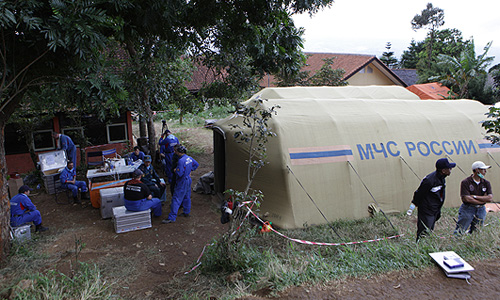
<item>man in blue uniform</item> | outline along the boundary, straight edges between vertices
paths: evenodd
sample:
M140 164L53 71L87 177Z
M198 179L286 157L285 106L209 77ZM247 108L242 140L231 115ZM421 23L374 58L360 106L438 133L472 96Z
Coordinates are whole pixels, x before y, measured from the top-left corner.
M162 183L152 164L152 160L150 155L146 155L144 159L144 163L138 168L143 172L142 182L146 184L152 193L154 197L159 198L163 195L166 184Z
M487 172L487 169L492 168L481 161L477 161L472 164L473 174L462 181L460 188L460 194L463 204L460 206L457 224L454 233L465 233L469 229L468 233L472 233L476 230L476 226L482 226L487 213L485 208L485 204L493 200L492 188L490 182L484 178Z
M134 150L130 155L131 160L134 162L140 159L140 160L144 161L145 153L141 151L140 150L139 146L135 146L134 149Z
M178 138L173 135L170 130L166 130L161 136L159 141L160 149L160 156L164 159L165 163L165 173L168 179L168 184L172 184L173 170L175 166L173 164L174 146L179 144Z
M76 180L76 170L72 161L69 161L66 167L62 171L60 176L61 186L64 188L71 190L73 196L74 202L78 204L82 202L78 199L78 190L80 189L82 194L82 198L89 199L87 186L85 181L80 181Z
M42 226L42 220L40 212L36 208L36 207L28 197L32 189L26 185L22 185L18 191L19 193L10 199L10 203L11 217L10 222L12 227L17 227L22 225L26 223L33 222L36 227L35 231L40 232L47 231L49 228Z
M77 156L76 147L72 140L69 136L62 134L53 132L53 136L55 140L56 138L57 145L57 149L60 150L64 150L66 153L67 159L68 161L77 162Z
M124 203L127 210L134 211L142 211L152 209L153 215L159 217L162 213L162 207L160 199L153 197L147 185L140 180L143 174L141 170L137 169L132 174L133 178L125 183L124 188Z
M199 164L192 158L186 154L187 150L184 146L180 145L175 150L175 155L179 155L179 160L177 166L174 171L176 175L176 183L172 200L170 212L168 218L161 222L166 224L175 222L179 208L182 204L183 210L182 216L189 217L191 206L191 186L192 180L190 176L190 173L198 168Z
M441 210L445 200L445 191L446 185L445 178L451 174L451 169L455 167L456 163L451 163L445 158L441 158L436 161L436 171L429 174L423 179L419 187L415 192L412 202L418 207L417 236L417 242L420 237L433 230L436 221L440 218Z

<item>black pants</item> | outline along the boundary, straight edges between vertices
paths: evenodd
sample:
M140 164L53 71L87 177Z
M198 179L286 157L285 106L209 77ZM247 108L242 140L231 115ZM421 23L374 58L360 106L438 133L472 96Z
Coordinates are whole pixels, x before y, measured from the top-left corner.
M417 241L421 236L426 234L426 233L434 230L434 226L436 221L440 218L441 214L440 209L435 211L430 211L424 210L419 208L418 210L417 237Z

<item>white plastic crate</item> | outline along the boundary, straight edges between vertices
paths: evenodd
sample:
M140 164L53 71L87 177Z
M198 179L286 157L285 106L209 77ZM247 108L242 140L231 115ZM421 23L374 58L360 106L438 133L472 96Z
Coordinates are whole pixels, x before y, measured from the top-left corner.
M124 195L123 187L116 187L113 188L100 189L100 201L101 201L100 205L101 215L103 219L111 218L113 215L112 207L124 206L124 200L123 193Z
M143 229L151 228L151 213L150 209L144 211L136 212L126 210L125 206L121 206L112 208L113 214L113 219L115 231L117 233L121 233Z

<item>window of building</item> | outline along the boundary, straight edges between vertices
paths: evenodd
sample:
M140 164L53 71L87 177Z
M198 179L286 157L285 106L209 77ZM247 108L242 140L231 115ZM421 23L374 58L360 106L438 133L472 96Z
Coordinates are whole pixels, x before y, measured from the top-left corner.
M83 127L74 127L70 128L66 128L62 129L62 134L69 136L77 147L81 147L80 146L85 144L84 141L85 135L84 137L84 132Z
M115 124L111 124L106 126L107 128L107 133L108 143L114 143L127 141L127 128L126 123L119 123Z
M41 130L37 131L33 131L33 142L34 150L37 151L53 150L57 147L55 147L55 142L52 136L52 130Z
M369 66L367 66L366 69L366 73L373 73L373 69Z

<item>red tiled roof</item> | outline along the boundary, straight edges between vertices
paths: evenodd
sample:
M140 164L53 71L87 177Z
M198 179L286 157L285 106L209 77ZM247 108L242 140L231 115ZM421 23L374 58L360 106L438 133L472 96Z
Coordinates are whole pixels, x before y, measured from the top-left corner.
M335 69L344 69L345 73L342 79L347 80L355 74L361 69L374 61L379 62L375 65L384 69L386 73L392 74L392 76L404 86L407 86L403 81L380 61L377 57L372 55L355 54L320 53L304 53L307 57L306 65L301 71L309 71L311 76L325 64L324 59L330 58L334 58L332 68ZM273 87L277 85L274 82L274 76L270 75L265 75L263 79L260 81L260 85L266 87Z
M417 84L407 87L407 89L417 95L420 99L425 100L441 100L448 96L449 88L437 82L432 82L434 83Z

